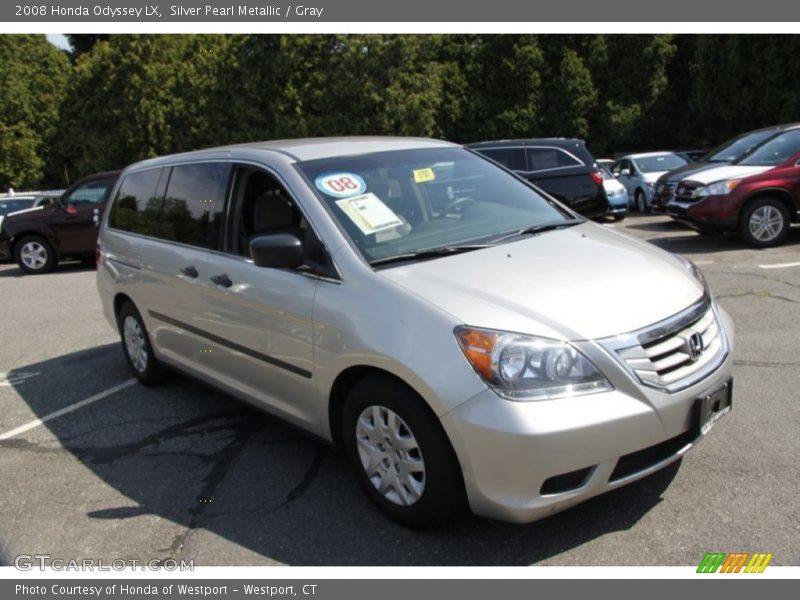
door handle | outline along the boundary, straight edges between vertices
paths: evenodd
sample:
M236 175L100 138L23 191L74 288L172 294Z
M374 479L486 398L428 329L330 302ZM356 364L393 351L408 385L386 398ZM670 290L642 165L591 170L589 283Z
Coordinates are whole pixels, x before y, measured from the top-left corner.
M189 267L182 268L178 271L183 275L192 278L197 278L199 274L194 266L187 266Z
M233 283L229 277L225 273L220 275L213 276L209 279L217 285L227 288L232 287Z

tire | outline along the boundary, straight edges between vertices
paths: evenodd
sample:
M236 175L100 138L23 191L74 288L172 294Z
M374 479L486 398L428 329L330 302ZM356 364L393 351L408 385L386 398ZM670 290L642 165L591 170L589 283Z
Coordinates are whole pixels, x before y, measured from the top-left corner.
M624 213L622 214L613 215L613 218L614 222L618 222L624 220L626 216Z
M155 386L165 381L169 373L166 368L155 358L149 337L140 314L134 305L128 301L123 304L119 312L118 320L122 346L126 361L134 375L144 386Z
M642 214L647 214L650 212L649 208L647 204L646 197L644 193L641 189L637 189L635 195L635 202L637 210Z
M58 262L53 248L49 242L43 237L36 235L28 235L23 238L16 244L14 254L16 263L23 272L27 274L40 274L49 272L53 270Z
M791 217L785 205L777 199L765 197L755 200L747 205L741 216L739 224L739 234L741 239L750 246L761 248L769 247L778 245L784 241L789 233Z
M362 487L379 509L396 521L410 527L419 528L441 525L460 515L466 507L464 487L460 465L446 435L437 418L420 397L399 382L387 378L371 377L357 382L348 395L342 414L341 431L344 448Z

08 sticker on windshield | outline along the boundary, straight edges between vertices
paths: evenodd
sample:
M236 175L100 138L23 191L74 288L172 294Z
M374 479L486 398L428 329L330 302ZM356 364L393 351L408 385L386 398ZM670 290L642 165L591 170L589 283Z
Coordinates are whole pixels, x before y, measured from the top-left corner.
M323 193L338 198L346 198L363 194L366 190L366 183L361 177L353 173L340 172L338 173L329 173L318 176L315 181L315 186Z

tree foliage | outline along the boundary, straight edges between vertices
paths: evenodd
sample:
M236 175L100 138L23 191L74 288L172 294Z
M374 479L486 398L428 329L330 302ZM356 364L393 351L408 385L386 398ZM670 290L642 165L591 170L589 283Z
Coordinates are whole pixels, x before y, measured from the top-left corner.
M46 165L51 158L50 144L56 132L59 111L70 69L67 55L50 44L43 35L1 35L0 40L0 143L0 189L4 190L10 187L18 189L35 186L44 178Z
M0 45L4 66L0 104L0 184L17 186L60 185L90 172L120 167L142 158L222 144L288 137L363 134L432 136L459 142L534 136L575 136L584 138L596 156L625 151L717 144L739 131L800 118L800 65L793 58L800 46L798 36L702 35L355 35L72 35L72 63L41 36L1 36Z

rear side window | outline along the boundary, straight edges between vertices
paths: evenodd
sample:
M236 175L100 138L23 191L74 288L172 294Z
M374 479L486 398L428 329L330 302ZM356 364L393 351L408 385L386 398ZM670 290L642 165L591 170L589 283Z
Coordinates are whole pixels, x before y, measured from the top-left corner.
M129 174L123 179L110 213L108 223L110 227L129 232L157 237L163 237L166 231L160 220L162 204L162 199L156 192L163 169L151 169Z
M162 211L162 221L165 228L165 239L200 247L212 249L218 246L221 217L230 171L230 165L226 163L198 163L173 167L168 183Z
M582 164L577 158L558 148L540 148L530 147L527 149L528 171L535 171L569 167L582 166Z
M522 148L490 148L486 149L480 148L476 148L477 151L490 158L508 169L515 171L525 171L525 150Z

